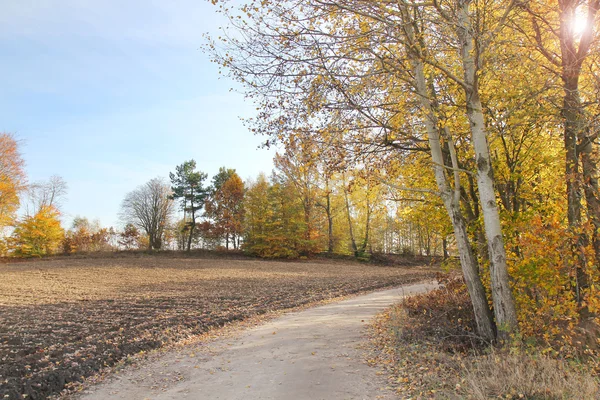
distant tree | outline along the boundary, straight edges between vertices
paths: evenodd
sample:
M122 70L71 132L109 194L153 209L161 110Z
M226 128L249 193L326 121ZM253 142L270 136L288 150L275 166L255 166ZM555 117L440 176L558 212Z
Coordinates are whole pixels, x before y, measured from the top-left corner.
M112 229L103 228L98 220L91 221L87 218L78 216L74 218L71 229L65 233L65 237L63 243L63 252L68 254L74 252L84 252L105 251L111 249L111 235L115 234L110 232Z
M213 178L213 184L219 185L212 188L210 197L206 203L206 213L213 221L213 231L218 232L225 241L225 247L229 250L229 243L232 242L234 249L238 248L239 242L242 232L242 227L244 211L243 203L244 195L244 183L235 170L227 170L221 168L218 175ZM228 177L227 181L222 181L223 176L220 176L223 171Z
M19 194L26 189L26 175L24 169L24 162L20 153L17 140L10 134L0 133L0 230L14 223L16 217L16 213L20 205Z
M212 179L211 192L213 193L220 189L224 183L228 181L231 177L237 174L235 169L229 169L225 167L220 167L218 172Z
M140 233L137 227L133 224L130 223L125 226L123 230L119 235L118 244L123 247L127 250L138 249L140 246Z
M187 242L187 251L190 251L192 240L196 226L196 222L199 212L204 206L205 200L208 194L208 189L203 187L203 183L208 175L200 171L196 171L196 161L190 160L176 167L176 172L169 174L172 186L171 187L172 193L171 198L179 200L181 209L184 213L184 221L188 216L190 221L186 220L189 227Z
M32 216L26 216L16 225L10 240L11 246L14 255L24 257L41 256L51 254L57 249L63 238L64 232L59 219L60 214L53 206L44 206L39 212Z
M275 167L280 179L290 184L294 187L299 199L302 203L304 218L304 239L306 247L303 253L311 253L317 251L319 234L318 227L323 217L321 210L317 208L322 191L319 187L320 180L319 161L319 155L314 146L309 144L302 145L294 143L289 143L284 154L276 154L274 160ZM325 211L332 211L321 204ZM333 239L330 235L329 239L331 243Z
M76 252L81 252L88 251L90 245L92 228L88 219L84 217L76 216L73 221L71 229L65 233L62 246L64 254L70 254Z
M28 200L26 212L27 214L32 215L37 213L44 207L50 206L60 210L60 209L68 190L68 186L65 180L61 177L57 175L53 175L46 181L39 181L32 184L28 187L27 194Z
M198 239L202 244L202 248L207 249L218 249L222 246L223 230L219 227L209 220L205 220L198 224L197 229L197 235Z
M185 219L180 219L172 228L174 232L174 236L176 248L181 251L186 250L189 236L189 230L190 226Z
M126 224L131 224L144 231L148 237L148 248L151 250L157 250L161 249L164 234L174 213L174 204L172 200L172 193L169 185L159 178L155 178L126 195L121 206L120 218Z
M277 181L277 176L271 184L267 181L265 176L261 174L256 182L250 186L246 193L245 204L244 242L243 247L246 252L266 258L292 258L307 252L307 244L304 239L306 228L301 200L293 185L283 180Z
M245 211L244 236L244 250L252 254L261 255L265 254L269 247L269 231L267 225L271 211L269 205L269 190L270 186L264 174L260 174L257 180L249 185L246 194L244 203Z

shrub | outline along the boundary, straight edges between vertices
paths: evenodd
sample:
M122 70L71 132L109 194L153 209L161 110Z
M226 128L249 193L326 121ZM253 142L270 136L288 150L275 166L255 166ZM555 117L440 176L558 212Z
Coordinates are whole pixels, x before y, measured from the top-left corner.
M446 350L452 352L469 350L475 348L480 348L486 343L475 332L476 324L469 296L463 279L449 277L439 274L438 279L440 288L425 294L410 297L404 300L402 307L411 323L406 325L399 337L402 340L410 341L414 340L425 339L436 342Z

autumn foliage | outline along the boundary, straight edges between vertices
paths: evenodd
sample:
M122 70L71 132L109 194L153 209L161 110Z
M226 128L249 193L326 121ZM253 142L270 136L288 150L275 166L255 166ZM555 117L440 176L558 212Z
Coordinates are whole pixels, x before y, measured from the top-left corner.
M68 254L79 252L89 252L108 251L112 249L111 243L111 238L117 234L111 227L110 229L101 227L99 222L92 223L86 218L76 217L72 224L72 228L66 232L63 241L63 253ZM126 226L123 233L128 236L132 234L130 227ZM131 244L127 241L127 245Z
M26 176L24 170L24 161L21 156L19 149L17 140L11 135L3 132L0 136L0 230L12 224L16 217L16 213L20 204L19 195L26 187Z
M231 242L233 249L239 249L243 230L244 212L243 201L245 193L245 189L243 181L235 171L231 171L223 182L215 181L216 185L213 189L212 194L206 202L206 214L211 222L210 227L210 232L213 236L217 236L225 244L225 248L229 249Z
M32 216L27 216L17 223L9 242L9 247L15 256L26 257L30 257L34 256L39 257L53 253L58 249L64 235L64 231L60 223L58 211L52 207L43 207L40 211Z
M600 209L598 119L598 40L600 7L597 0L458 2L318 1L287 2L251 0L239 7L222 7L232 31L245 33L208 42L207 51L259 106L251 128L285 150L276 158L277 174L296 190L295 197L309 219L283 219L270 225L267 214L260 213L262 226L274 225L273 233L252 229L264 236L257 242L260 252L278 246L278 228L298 244L298 232L313 232L318 248L364 256L379 249L389 252L444 254L447 266L461 266L475 320L475 334L491 342L534 341L567 357L571 343L594 353L599 316ZM264 203L269 203L268 192L262 189Z

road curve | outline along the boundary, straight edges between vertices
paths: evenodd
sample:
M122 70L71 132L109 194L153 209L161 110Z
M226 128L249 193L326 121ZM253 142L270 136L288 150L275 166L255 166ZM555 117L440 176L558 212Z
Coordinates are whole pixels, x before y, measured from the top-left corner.
M363 340L363 326L375 315L405 296L430 290L435 287L435 283L422 283L371 293L346 300L288 314L247 330L234 338L221 339L209 345L197 346L171 352L117 375L105 382L87 389L80 398L87 400L114 399L157 399L264 400L292 399L296 400L393 399L393 393L383 390L386 382L362 361L363 356L357 347Z

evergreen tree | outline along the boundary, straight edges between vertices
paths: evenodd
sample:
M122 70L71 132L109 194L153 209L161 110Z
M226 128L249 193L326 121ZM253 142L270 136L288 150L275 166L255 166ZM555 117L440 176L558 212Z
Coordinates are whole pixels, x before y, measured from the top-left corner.
M184 219L189 216L189 221L186 220L188 236L187 243L187 251L190 251L198 213L204 206L205 200L208 194L208 189L202 186L208 175L200 171L196 171L196 162L193 160L189 160L176 167L176 172L169 174L172 185L172 199L179 200L181 209L184 213Z

